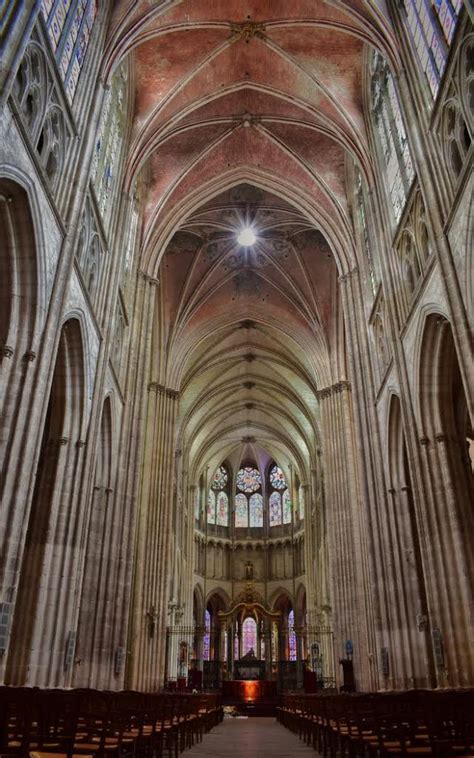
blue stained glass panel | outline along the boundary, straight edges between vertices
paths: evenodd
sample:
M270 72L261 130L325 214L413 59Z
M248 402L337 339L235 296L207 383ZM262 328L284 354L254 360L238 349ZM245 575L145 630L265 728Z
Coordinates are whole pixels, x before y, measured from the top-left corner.
M294 612L295 611L291 610L288 615L288 643L289 661L297 661L297 653L296 636L294 628Z
M203 638L203 660L210 661L210 640L211 620L211 616L210 612L206 608L205 615L205 632Z

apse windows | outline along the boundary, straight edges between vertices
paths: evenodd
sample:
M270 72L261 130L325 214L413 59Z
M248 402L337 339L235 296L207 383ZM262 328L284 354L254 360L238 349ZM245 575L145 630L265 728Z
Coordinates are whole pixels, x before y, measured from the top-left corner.
M396 224L399 221L414 177L414 169L393 77L386 61L376 50L373 55L371 71L371 83L372 111L382 166L394 217Z
M273 465L269 472L269 519L270 527L277 526L284 524L290 524L292 520L292 508L291 499L284 474L280 467Z
M257 644L257 626L256 622L253 618L249 617L244 620L242 627L242 633L243 639L242 652L244 656L251 652L256 656Z
M207 508L207 523L212 525L227 527L229 523L229 499L227 490L229 478L227 470L223 465L216 470L211 481L211 486L208 493Z
M208 661L210 660L210 645L211 623L211 615L210 611L206 608L205 615L205 631L203 637L203 660Z
M290 610L288 614L288 659L291 661L297 661L297 649L295 628L294 615L294 611Z
M235 512L235 525L237 528L258 527L263 527L263 513L262 480L258 469L251 466L245 466L238 471L236 479Z
M92 28L97 10L96 0L42 0L41 10L52 49L54 53L65 88L68 100L72 104L89 43Z
M406 8L408 24L416 51L422 68L427 78L433 97L436 97L439 88L440 80L444 70L449 46L452 40L458 16L462 6L462 0L406 0L405 8Z

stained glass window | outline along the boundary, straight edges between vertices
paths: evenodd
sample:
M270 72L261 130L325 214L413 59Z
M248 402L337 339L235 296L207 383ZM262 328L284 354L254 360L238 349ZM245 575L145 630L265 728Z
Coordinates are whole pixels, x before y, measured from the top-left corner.
M235 526L244 528L248 527L248 504L247 497L242 493L238 493L235 498Z
M242 652L244 656L251 651L256 655L257 649L257 626L256 622L253 618L247 617L243 623L242 629L243 641L243 648Z
M297 653L296 636L294 628L294 612L295 611L291 610L288 615L288 645L289 661L297 661Z
M458 12L461 3L456 1L453 3L448 0L442 0L438 3L427 0L407 0L406 7L408 24L416 51L422 68L427 78L433 97L436 97L439 87L440 80L445 68L448 46L451 41ZM445 31L438 13L437 7L441 9L442 5L448 11L442 15L447 19L448 26ZM458 10L454 10L457 4Z
M279 490L284 490L287 486L286 482L285 477L281 468L275 465L270 472L270 482L273 488Z
M250 494L258 490L261 485L261 477L259 472L256 468L249 467L241 468L237 475L237 488L242 492Z
M278 491L274 491L269 498L269 508L270 526L276 526L282 524L281 501L281 495Z
M414 176L414 169L400 107L393 78L388 65L384 58L378 52L374 52L372 64L372 107L376 132L395 221L399 222Z
M286 489L283 493L282 497L283 501L283 524L287 524L291 523L292 519L292 507L291 498L288 490Z
M298 492L299 500L299 517L300 519L304 519L305 511L305 496L304 489L301 485Z
M211 487L217 490L225 488L228 480L228 475L226 470L222 465L215 472L211 482Z
M211 621L211 615L208 609L206 609L205 614L205 632L203 636L203 660L210 661L210 643Z
M228 526L228 497L225 492L221 491L217 496L216 523L219 526Z
M371 252L366 214L364 190L361 171L356 166L355 171L355 184L356 204L359 218L360 232L366 257L371 290L374 296L377 290L377 278Z
M238 634L235 634L234 641L234 660L239 660L240 656L239 649L239 639Z
M126 114L126 87L127 79L125 66L121 66L113 75L110 88L105 95L101 118L96 139L91 169L91 177L94 183L97 201L101 215L105 218L110 208L110 201L118 169L118 165L123 141L124 125Z
M263 496L259 493L255 493L250 497L249 504L249 527L263 527Z
M216 524L216 497L215 493L210 489L208 493L207 504L207 522L210 524Z
M274 621L272 624L272 661L276 662L279 658L279 645L278 626Z
M56 58L61 76L64 82L68 99L71 104L74 97L87 50L93 24L96 16L97 8L96 0L42 0L41 8L51 46Z

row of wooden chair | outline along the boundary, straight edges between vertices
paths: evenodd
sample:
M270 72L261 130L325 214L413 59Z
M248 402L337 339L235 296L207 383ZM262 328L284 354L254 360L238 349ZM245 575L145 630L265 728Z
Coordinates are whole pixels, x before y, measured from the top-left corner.
M459 758L465 755L474 758L474 689L437 691L417 690L403 692L329 695L284 695L278 711L278 720L326 758L402 758L406 756L426 756L434 758Z
M133 692L106 692L86 689L76 690L47 690L36 688L0 687L0 758L121 758L175 758L183 751L202 739L203 735L223 719L223 711L218 694L153 694Z

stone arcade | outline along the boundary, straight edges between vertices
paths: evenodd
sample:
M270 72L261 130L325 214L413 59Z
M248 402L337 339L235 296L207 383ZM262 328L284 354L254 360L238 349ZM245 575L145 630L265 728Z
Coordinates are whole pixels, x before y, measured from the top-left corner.
M291 0L84 0L12 1L5 12L5 48L1 73L0 171L1 541L0 552L0 679L6 685L146 691L211 688L243 702L274 697L288 690L352 689L368 691L474 687L473 595L473 234L474 34L469 0Z

